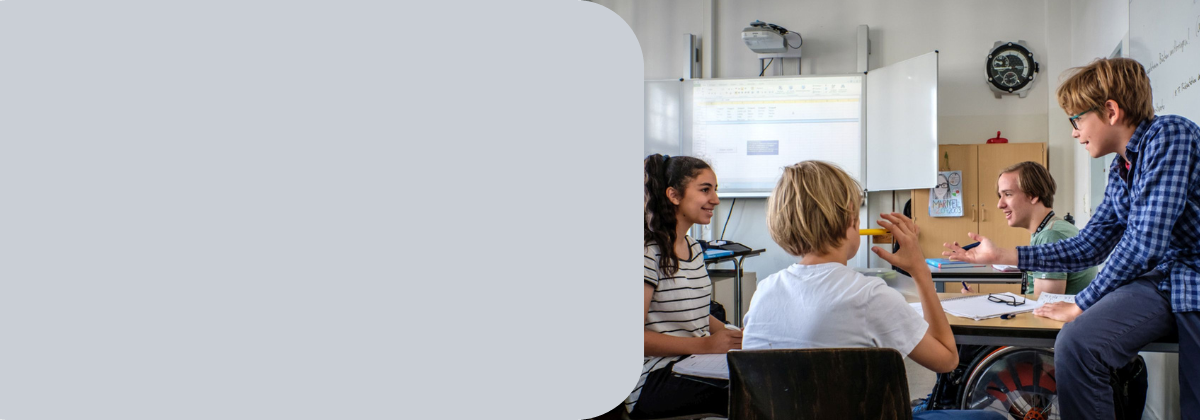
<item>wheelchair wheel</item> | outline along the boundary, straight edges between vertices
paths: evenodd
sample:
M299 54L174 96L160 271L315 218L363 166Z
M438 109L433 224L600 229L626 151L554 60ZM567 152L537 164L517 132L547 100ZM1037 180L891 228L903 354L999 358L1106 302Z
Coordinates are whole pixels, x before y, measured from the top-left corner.
M1039 420L1060 419L1057 401L1053 353L1052 349L1018 347L1001 347L986 356L973 368L963 389L961 409L983 409L1006 414L1017 420Z

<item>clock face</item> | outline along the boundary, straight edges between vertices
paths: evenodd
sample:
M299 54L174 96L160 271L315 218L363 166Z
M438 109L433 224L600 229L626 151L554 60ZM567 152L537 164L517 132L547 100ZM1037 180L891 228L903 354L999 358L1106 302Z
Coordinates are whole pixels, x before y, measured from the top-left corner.
M1009 43L995 49L988 57L987 70L988 81L1002 91L1013 92L1025 87L1032 81L1034 74L1034 64L1032 54L1021 45Z
M991 68L992 78L999 79L1001 85L1009 87L1016 87L1019 82L1023 79L1027 79L1031 70L1028 60L1018 52L1014 50L1006 50L993 57Z

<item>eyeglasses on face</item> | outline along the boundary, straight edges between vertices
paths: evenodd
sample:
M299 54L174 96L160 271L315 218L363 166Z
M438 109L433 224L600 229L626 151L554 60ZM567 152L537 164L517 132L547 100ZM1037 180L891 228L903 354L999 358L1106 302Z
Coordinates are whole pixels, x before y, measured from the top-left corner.
M1026 304L1026 300L1023 296L1019 302L1018 302L1016 298L1011 296L998 295L989 294L988 299L990 301L998 303L1002 303L1011 306L1018 306Z
M1078 125L1077 120L1087 113L1098 110L1098 107L1094 107L1090 109L1070 117L1069 116L1069 121L1072 126L1075 130L1080 130Z

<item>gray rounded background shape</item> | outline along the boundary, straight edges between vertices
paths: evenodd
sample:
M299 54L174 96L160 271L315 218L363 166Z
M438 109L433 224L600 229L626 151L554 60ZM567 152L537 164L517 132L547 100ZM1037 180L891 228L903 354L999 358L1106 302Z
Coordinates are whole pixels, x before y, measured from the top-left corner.
M641 361L640 286L634 278L637 177L641 154L642 58L629 26L607 9L587 2L552 0L504 2L267 1L209 2L0 0L0 305L0 419L330 419L506 417L560 419L594 416L620 403L636 380Z

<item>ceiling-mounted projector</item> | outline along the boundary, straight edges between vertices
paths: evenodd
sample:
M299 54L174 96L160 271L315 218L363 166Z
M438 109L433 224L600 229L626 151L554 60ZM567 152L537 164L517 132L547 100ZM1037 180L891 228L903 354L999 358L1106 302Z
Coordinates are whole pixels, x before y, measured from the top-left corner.
M771 24L756 20L743 30L741 36L744 43L753 51L760 54L775 53L784 53L788 51L789 44L785 36L790 31L777 25ZM798 46L792 48L799 48Z

